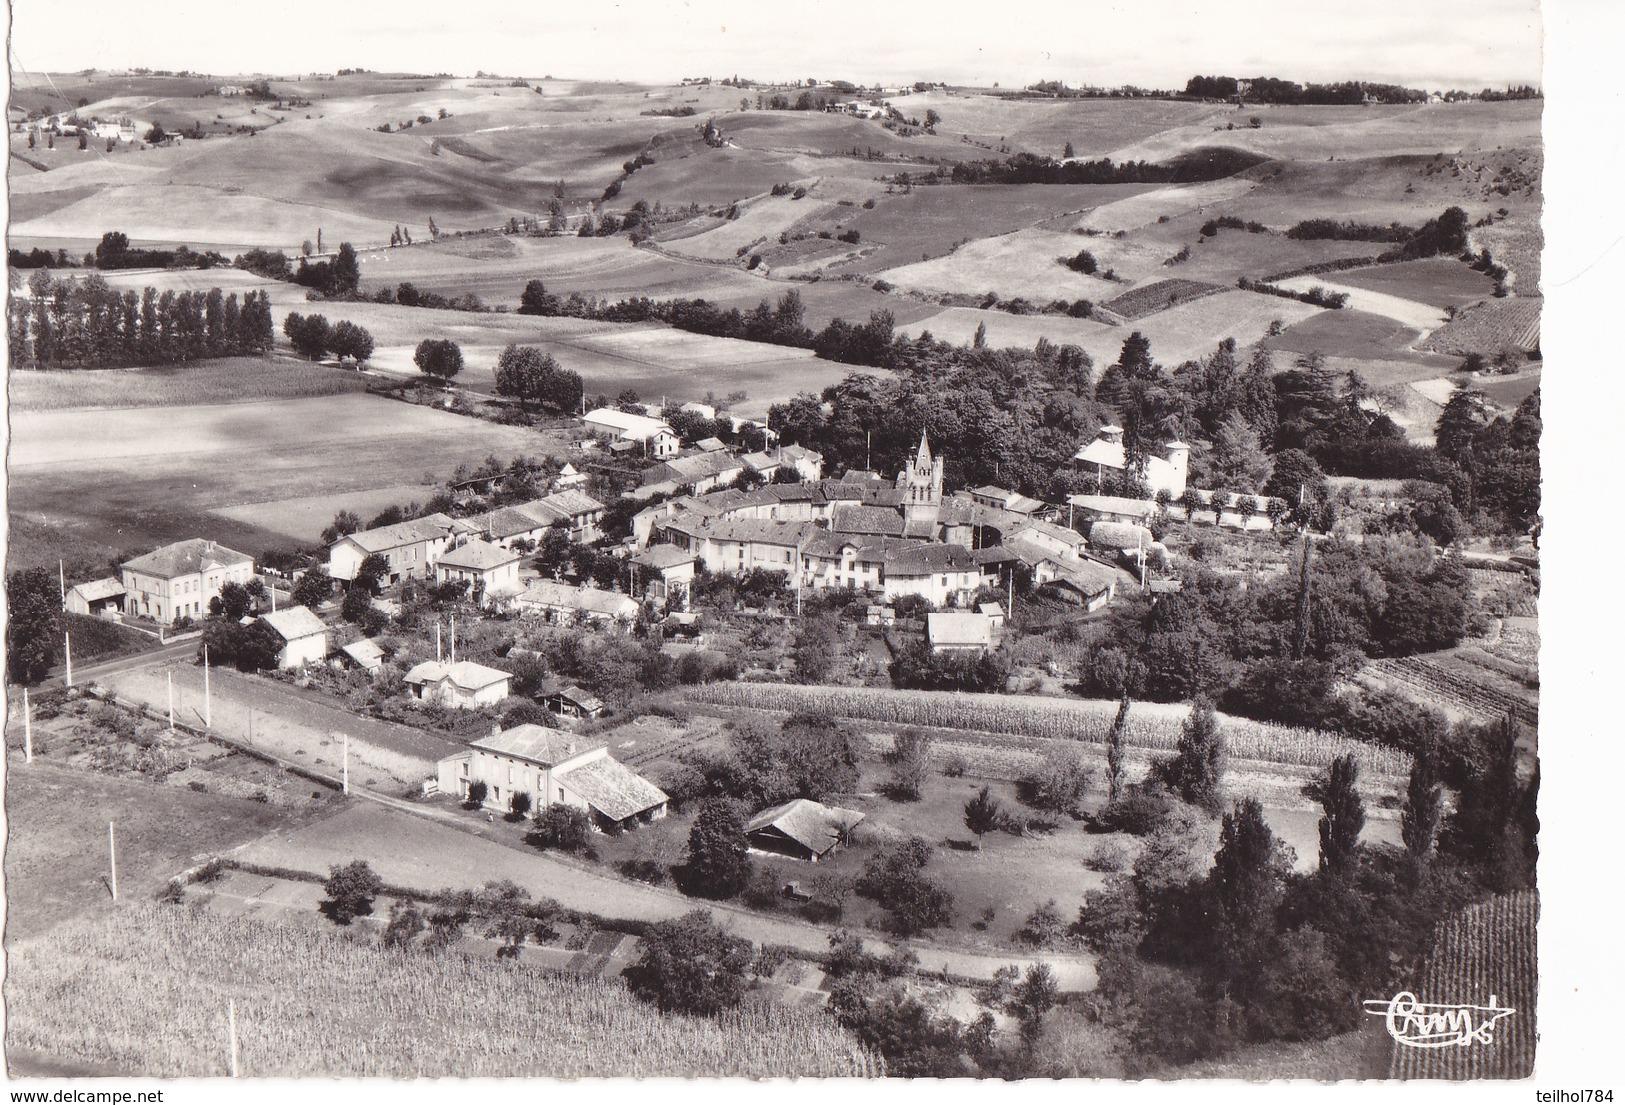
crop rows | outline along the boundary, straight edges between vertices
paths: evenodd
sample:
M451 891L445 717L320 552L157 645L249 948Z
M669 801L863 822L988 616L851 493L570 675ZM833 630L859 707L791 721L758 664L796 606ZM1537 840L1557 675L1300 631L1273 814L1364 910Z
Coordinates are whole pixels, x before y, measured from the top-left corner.
M1455 318L1432 333L1418 348L1449 354L1492 353L1510 349L1531 352L1539 348L1542 299L1526 297L1487 300L1464 308Z
M1528 889L1468 907L1440 924L1432 951L1413 990L1420 1003L1487 1006L1493 996L1498 1007L1514 1010L1495 1022L1489 1041L1429 1050L1396 1046L1390 1077L1455 1079L1526 1078L1531 1074L1536 1041L1535 1006L1537 978L1536 946L1537 892Z
M209 1077L229 1073L228 1001L235 1001L242 1073L249 1076L438 1077L545 1076L559 1078L630 1076L858 1077L879 1075L879 1064L822 1012L754 1003L714 1020L664 1016L632 997L620 982L551 974L525 965L493 963L457 953L391 952L361 934L199 914L182 908L142 904L96 919L83 919L8 952L7 1046L146 1077Z
M1537 710L1525 701L1498 689L1482 685L1434 661L1419 657L1377 660L1365 669L1385 680L1400 683L1423 698L1469 715L1478 721L1493 722L1512 714L1519 719L1532 723L1536 720Z
M733 682L702 685L689 692L693 700L720 705L784 711L827 712L840 717L890 724L973 731L997 735L1002 744L1021 743L1010 739L1071 740L1102 746L1119 708L1115 701L985 694ZM1342 754L1353 753L1370 775L1401 776L1409 774L1409 756L1396 750L1357 742L1315 730L1285 727L1227 717L1221 722L1231 757L1298 766L1323 767ZM1126 732L1126 744L1150 752L1173 752L1189 707L1138 702L1131 709Z
M1134 321L1178 305L1228 290L1225 286L1204 282L1178 278L1159 281L1132 290L1101 305L1106 309L1126 321Z

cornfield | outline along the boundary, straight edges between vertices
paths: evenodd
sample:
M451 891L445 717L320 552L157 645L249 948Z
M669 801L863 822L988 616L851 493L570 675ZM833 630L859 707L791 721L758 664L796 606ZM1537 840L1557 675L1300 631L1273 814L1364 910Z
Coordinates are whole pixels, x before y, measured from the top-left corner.
M1536 943L1538 896L1531 890L1500 896L1467 908L1439 924L1432 952L1413 990L1418 1001L1427 1004L1465 1004L1486 1006L1493 995L1497 1006L1515 1011L1494 1024L1490 1041L1428 1050L1396 1045L1390 1076L1395 1078L1476 1079L1526 1079L1532 1071L1536 1038L1535 1005L1537 982Z
M6 984L7 1046L151 1077L221 1076L229 1073L228 1001L235 1001L242 1073L248 1076L447 1077L543 1076L560 1078L622 1076L869 1077L883 1074L882 1065L821 1011L755 1002L714 1020L662 1015L633 997L618 981L551 974L534 968L455 954L386 951L370 937L203 913L190 908L143 903L98 918L79 920L10 952Z
M758 683L722 682L696 686L687 693L695 701L725 706L793 712L829 712L836 716L879 723L1016 736L1044 740L1074 740L1103 747L1119 705L1114 701L1025 696ZM1342 755L1353 752L1368 776L1406 777L1411 763L1406 753L1313 730L1274 725L1221 715L1221 725L1231 758L1319 768ZM1126 732L1127 745L1149 752L1173 752L1189 712L1188 706L1136 702L1131 709Z

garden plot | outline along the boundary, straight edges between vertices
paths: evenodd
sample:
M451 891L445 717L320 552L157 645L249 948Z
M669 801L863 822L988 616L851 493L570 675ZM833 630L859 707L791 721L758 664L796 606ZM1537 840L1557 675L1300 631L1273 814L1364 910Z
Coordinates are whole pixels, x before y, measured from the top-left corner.
M709 261L732 261L746 248L765 243L775 243L780 233L794 233L798 226L809 223L838 210L835 204L817 200L809 196L797 201L787 195L762 197L739 206L739 216L696 235L664 241L663 248L667 252Z

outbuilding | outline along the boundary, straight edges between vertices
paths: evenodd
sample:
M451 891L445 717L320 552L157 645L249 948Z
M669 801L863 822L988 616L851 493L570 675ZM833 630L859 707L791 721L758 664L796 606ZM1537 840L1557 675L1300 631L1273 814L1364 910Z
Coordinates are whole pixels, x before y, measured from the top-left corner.
M746 840L751 849L789 856L815 863L838 845L850 843L852 832L865 817L863 812L825 805L805 798L799 798L757 813L746 825Z
M305 664L323 661L328 654L328 631L326 626L307 606L293 606L263 615L258 619L271 628L283 643L277 659L278 667L285 670L302 668Z

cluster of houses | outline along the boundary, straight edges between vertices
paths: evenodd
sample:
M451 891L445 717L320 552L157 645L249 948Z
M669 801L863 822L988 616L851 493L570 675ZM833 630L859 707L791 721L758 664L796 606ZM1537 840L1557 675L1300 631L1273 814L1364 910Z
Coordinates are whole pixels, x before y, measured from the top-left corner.
M698 566L722 574L760 569L785 573L797 589L864 591L886 604L914 595L939 608L967 608L984 586L1004 586L1018 567L1030 572L1035 585L1050 585L1093 610L1114 596L1118 572L1087 555L1089 542L1080 532L1058 522L1060 508L992 485L944 495L942 462L923 435L916 453L892 481L868 471L849 472L839 480L821 479L822 458L812 451L783 449L780 462L812 477L796 483L773 483L750 490L709 490L722 473L696 467L674 480L670 461L653 472L662 491L684 492L649 506L633 517L634 564L648 595L668 600L680 599ZM746 458L728 458L729 465L742 465Z
M28 130L40 135L51 133L75 137L83 131L96 139L130 143L138 141L139 135L135 122L127 117L109 120L95 118L83 119L75 113L65 113L45 116L37 119L13 118L13 128L18 131Z

